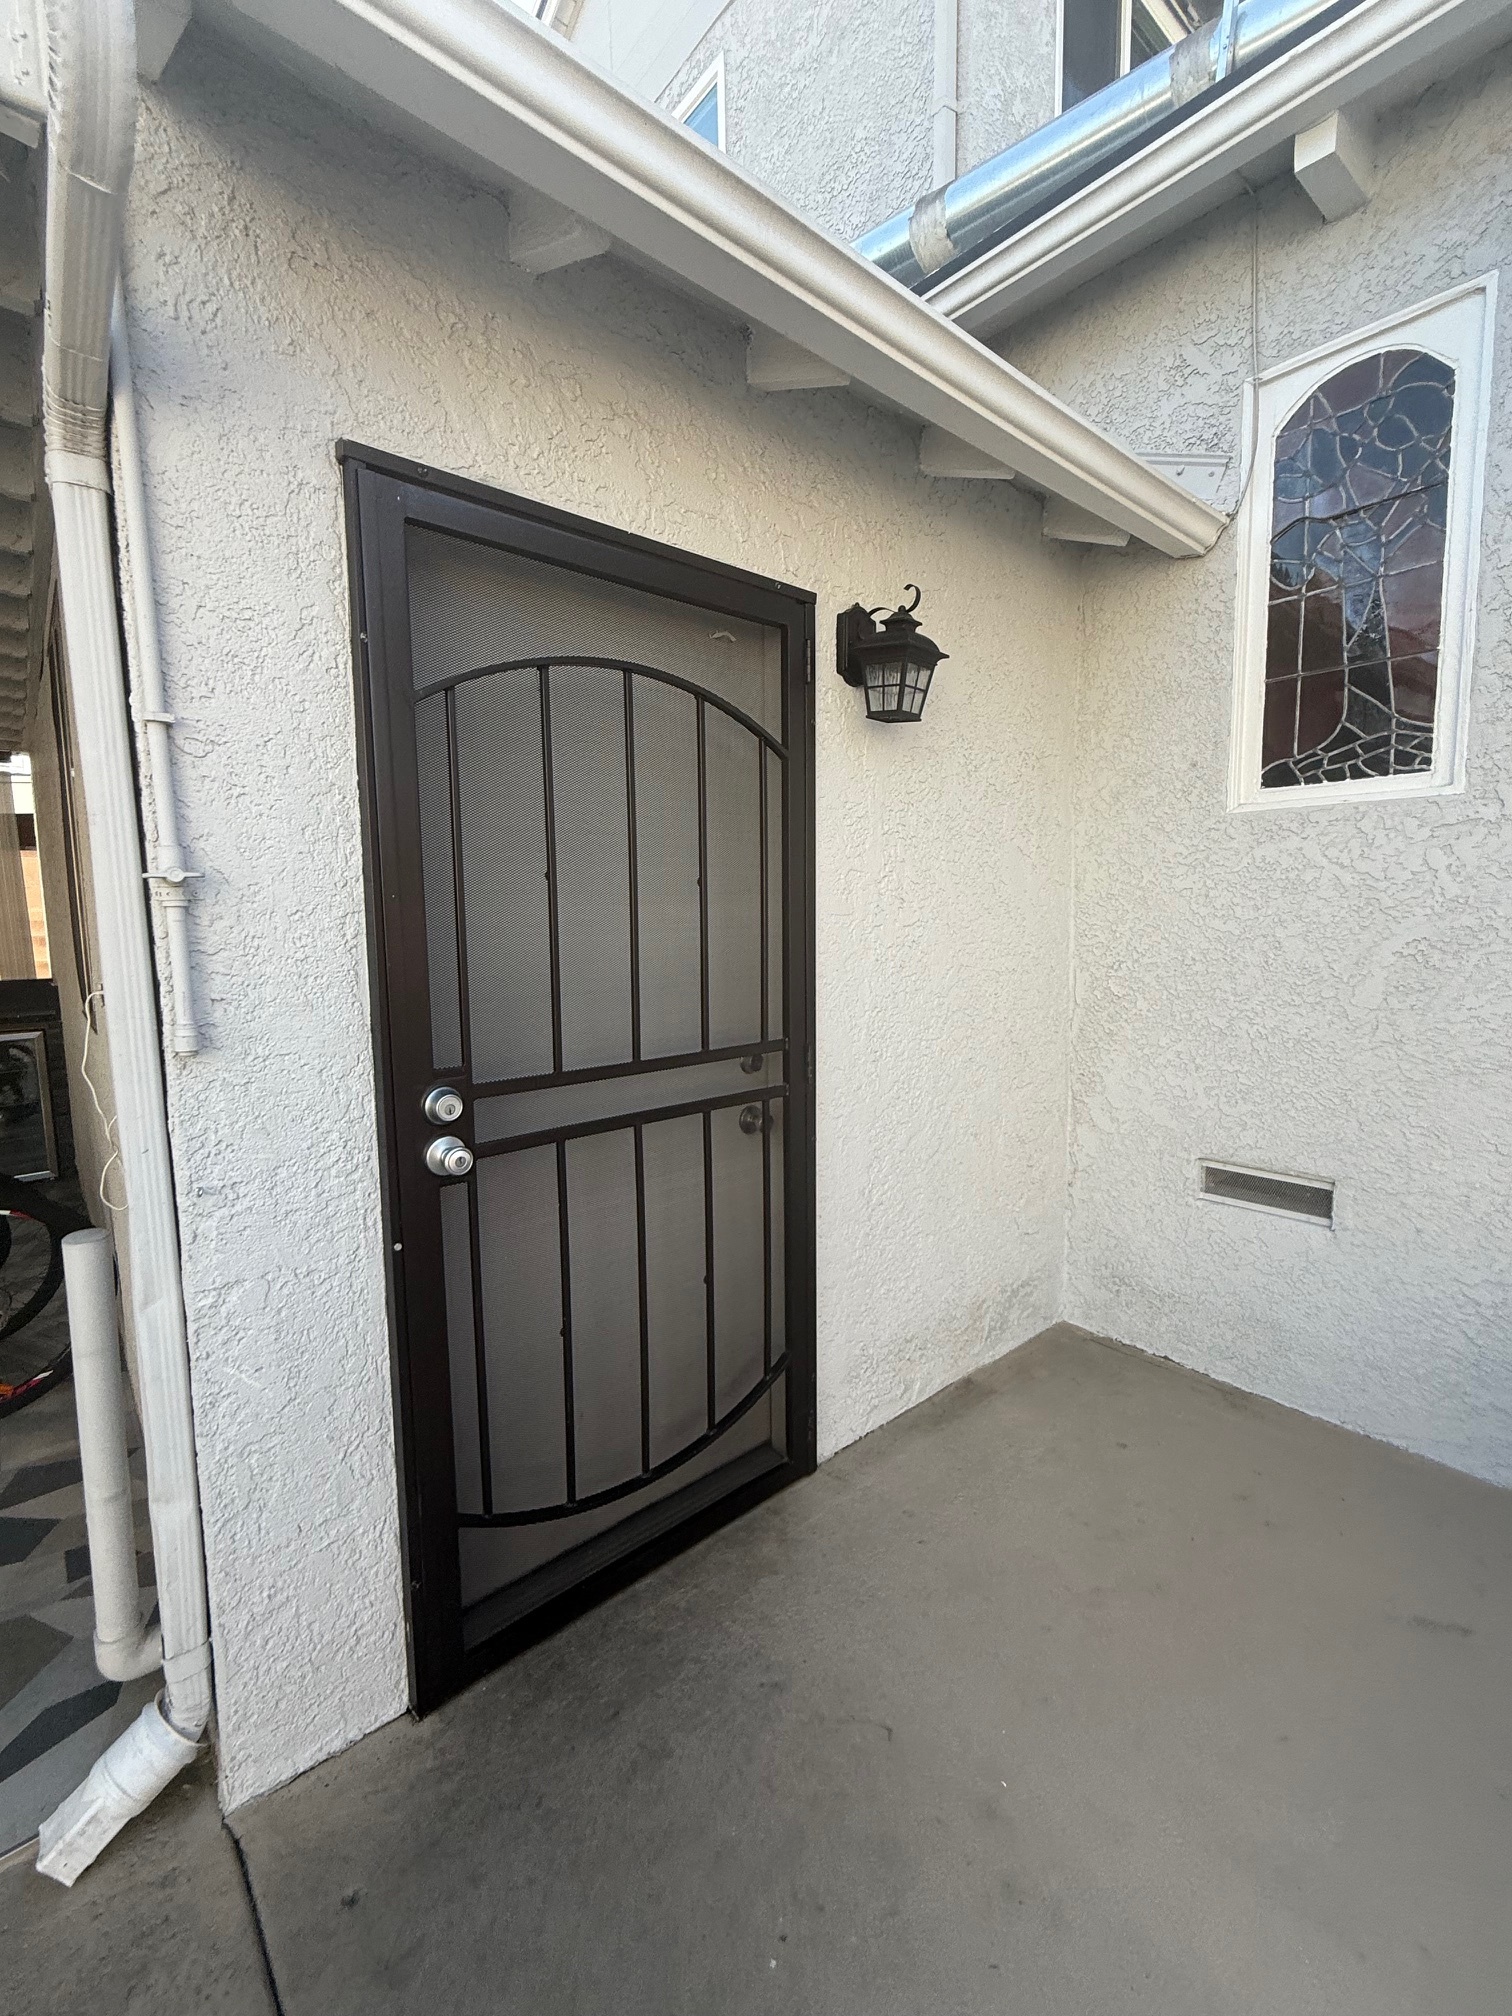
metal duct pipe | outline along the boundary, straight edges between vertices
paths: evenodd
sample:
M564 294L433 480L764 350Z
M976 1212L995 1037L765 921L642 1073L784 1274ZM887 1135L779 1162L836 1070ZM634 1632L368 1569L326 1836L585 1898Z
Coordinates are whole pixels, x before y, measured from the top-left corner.
M904 284L917 290L970 256L998 242L1031 217L1150 140L1190 104L1213 90L1225 89L1319 25L1352 10L1361 0L1231 0L1223 15L1081 102L1004 152L920 198L913 207L858 239L856 249Z

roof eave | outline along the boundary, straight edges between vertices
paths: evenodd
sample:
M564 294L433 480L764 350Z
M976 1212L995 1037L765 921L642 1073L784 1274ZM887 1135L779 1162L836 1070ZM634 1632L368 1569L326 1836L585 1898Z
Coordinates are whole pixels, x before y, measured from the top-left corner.
M1026 483L1080 506L1173 558L1209 550L1225 524L1223 516L1125 449L835 238L823 232L643 99L627 92L519 11L491 0L220 0L215 16L229 26L238 17L395 108L411 131L424 128L496 172L565 206L677 279L808 350L882 398L1014 469Z

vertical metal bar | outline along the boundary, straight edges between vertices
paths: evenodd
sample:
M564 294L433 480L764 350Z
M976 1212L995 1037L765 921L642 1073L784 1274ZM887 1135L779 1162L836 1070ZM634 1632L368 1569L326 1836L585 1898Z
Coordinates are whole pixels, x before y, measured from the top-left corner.
M708 880L707 775L705 702L700 694L696 702L699 917L700 921L700 1009L701 1047L706 1050L710 1047L709 916Z
M759 837L760 859L759 891L760 941L760 1000L759 1019L761 1040L765 1044L769 1035L769 934L767 761L766 745L758 740L756 747L759 770Z
M476 1167L466 1179L470 1276L472 1304L479 1443L480 1483L483 1511L493 1513L491 1453L491 1429L488 1387L484 1302L482 1284L478 1175Z
M716 1368L714 1234L712 1143L712 1115L706 1108L702 1116L704 1181L704 1219L706 1318L707 1426L712 1431L716 1423Z
M470 1092L472 1081L472 1041L468 969L464 856L460 801L460 780L455 687L446 690L444 708L447 746L450 828L459 1012L463 1072ZM491 1426L488 1387L484 1302L482 1287L477 1172L467 1178L469 1265L482 1502L485 1513L493 1512L491 1461Z
M772 1361L772 1310L773 1304L771 1162L770 1136L773 1102L769 1100L764 1103L762 1110L763 1256L763 1373L770 1373Z
M638 891L638 845L633 675L628 669L623 673L626 763L628 878L630 947L631 1028L632 1059L639 1062L641 1055L640 925Z
M553 1070L560 1072L563 1066L561 973L560 968L560 929L549 669L546 663L538 666L541 720L547 873Z
M648 1291L648 1269L643 1134L642 1126L637 1124L634 1129L634 1159L637 1223L641 1424L641 1466L643 1473L650 1470L650 1393Z
M562 1140L556 1144L556 1166L558 1199L561 1290L566 1486L567 1502L576 1500L575 1405L572 1329L567 1168L567 1143Z

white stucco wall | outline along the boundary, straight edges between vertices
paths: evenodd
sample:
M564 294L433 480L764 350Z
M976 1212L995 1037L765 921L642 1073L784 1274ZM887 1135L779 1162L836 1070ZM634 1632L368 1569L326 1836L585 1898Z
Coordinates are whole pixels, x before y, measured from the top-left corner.
M608 260L533 282L506 262L504 206L191 31L161 86L145 90L125 259L187 850L201 869L191 928L211 1047L168 1064L217 1668L224 1795L236 1805L403 1709L405 1668L372 1075L345 544L334 441L347 436L818 590L818 1420L825 1453L1039 1329L1058 1309L1063 1248L1071 740L1077 626L1074 563L1042 543L1027 499L921 479L910 428L837 392L764 401L744 387L741 333ZM950 652L919 730L873 730L831 668L835 610L897 594L919 580L931 626Z
M848 240L908 206L931 185L932 7L929 0L878 0L864 9L786 6L779 0L732 0L710 31L699 40L658 99L667 110L674 108L721 53L725 64L726 147L730 157L810 219Z
M727 148L732 157L811 219L850 239L908 207L932 186L933 0L883 0L805 8L774 0L586 0L571 39L575 48L671 111L721 54L725 62ZM958 0L958 163L963 173L1055 116L1057 0Z
M1512 1481L1512 730L1512 404L1512 343L1504 291L1496 350L1466 791L1458 797L1226 812L1236 554L1232 534L1203 562L1169 566L1135 552L1086 562L1086 649L1078 715L1072 1157L1066 1316L1246 1387L1504 1483ZM1289 182L1265 190L1260 205L1258 331L1264 370L1509 261L1506 135L1512 115L1512 56L1505 52L1382 127L1380 187L1369 209L1328 228ZM1079 295L1005 346L1017 362L1135 446L1231 451L1251 349L1251 211L1248 199ZM1335 1234L1194 1199L1194 1165L1200 1155L1338 1180Z

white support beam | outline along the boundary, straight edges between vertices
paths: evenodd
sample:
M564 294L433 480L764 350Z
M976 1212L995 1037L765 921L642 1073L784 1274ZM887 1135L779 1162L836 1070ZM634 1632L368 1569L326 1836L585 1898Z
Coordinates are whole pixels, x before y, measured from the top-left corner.
M1043 534L1046 539L1102 547L1122 548L1129 544L1129 533L1064 500L1052 496L1046 498L1043 519Z
M1295 136L1293 164L1294 176L1326 222L1334 222L1363 208L1368 203L1375 181L1372 137L1368 125L1337 110Z
M508 242L510 260L535 275L545 274L598 256L610 249L611 236L570 210L531 190L518 190L510 197Z
M921 433L918 458L921 473L938 478L972 480L1011 480L1016 472L1005 463L983 453L936 426L926 426Z
M1201 500L1221 509L1221 492L1231 464L1228 456L1201 453L1181 454L1156 452L1143 454L1142 459Z
M845 387L851 382L848 374L786 338L760 327L752 327L748 339L746 365L747 384L754 389L771 392L792 391Z
M189 23L192 11L191 0L136 0L135 12L137 45L136 63L138 76L154 83L159 80Z

